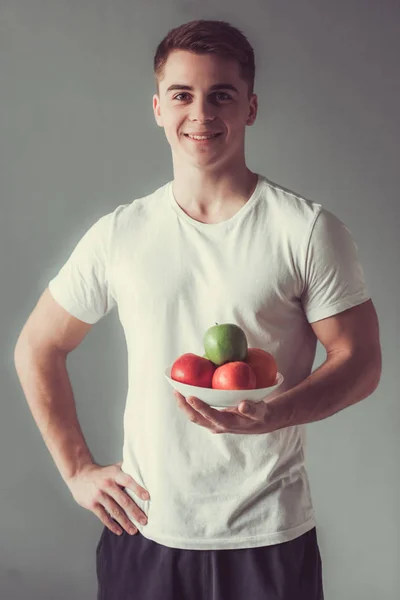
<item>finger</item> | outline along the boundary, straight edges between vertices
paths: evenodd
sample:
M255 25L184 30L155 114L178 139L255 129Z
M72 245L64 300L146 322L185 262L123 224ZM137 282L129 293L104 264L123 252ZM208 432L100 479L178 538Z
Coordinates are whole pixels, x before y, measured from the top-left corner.
M214 427L216 427L219 429L229 428L233 424L232 415L226 412L215 409L211 407L207 404L195 397L188 397L187 400L189 406L196 410L199 413L206 419L212 423Z
M262 402L258 402L258 403L247 400L240 402L238 407L239 413L249 419L255 421L259 421L263 419L265 414L265 404Z
M138 496L144 500L149 500L150 496L147 490L138 484L131 476L127 474L122 471L119 471L116 476L115 480L117 484L130 489Z
M106 489L107 494L114 500L119 510L121 510L132 520L138 521L143 525L147 525L147 516L132 499L129 495L125 492L115 483L114 484L111 482Z
M264 402L257 403L250 401L244 401L234 408L228 408L220 410L216 410L195 398L196 408L214 424L213 433L239 433L246 434L260 432L263 427L265 422L266 406ZM249 413L243 413L239 408L248 405Z
M102 505L110 517L128 533L133 535L136 531L136 528L120 505L111 498L111 496L105 494L101 501Z
M191 407L187 402L184 396L183 396L176 391L175 396L176 396L178 405L185 414L186 414L190 421L198 425L211 429L212 425L209 420L201 415L196 409Z
M113 533L117 535L122 535L123 529L116 524L102 505L98 504L93 510L94 513L105 526ZM132 535L137 533L137 529L133 526Z

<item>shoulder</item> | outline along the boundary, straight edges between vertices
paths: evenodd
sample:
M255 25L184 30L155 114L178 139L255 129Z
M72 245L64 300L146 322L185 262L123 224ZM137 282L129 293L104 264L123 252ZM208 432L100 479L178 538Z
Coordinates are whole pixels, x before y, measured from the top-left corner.
M327 212L320 203L312 200L303 195L270 180L262 175L262 191L264 200L264 204L267 210L268 220L278 226L280 234L287 234L292 240L296 238L304 240L310 235L315 223L319 217Z
M323 208L321 204L308 198L305 196L272 181L264 176L262 176L263 189L265 201L267 202L270 209L275 211L283 216L294 218L305 223L313 221Z
M128 203L119 205L110 212L101 217L97 223L99 230L112 236L121 234L125 231L133 232L144 225L156 215L161 212L162 201L168 185L167 183L149 194L145 196L135 198Z

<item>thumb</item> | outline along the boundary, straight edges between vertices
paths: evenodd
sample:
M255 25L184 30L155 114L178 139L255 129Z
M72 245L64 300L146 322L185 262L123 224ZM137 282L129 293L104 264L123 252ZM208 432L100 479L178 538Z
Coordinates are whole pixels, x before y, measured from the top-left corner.
M255 403L251 401L247 400L242 402L241 402L239 406L239 412L247 417L255 419L257 419L257 408Z

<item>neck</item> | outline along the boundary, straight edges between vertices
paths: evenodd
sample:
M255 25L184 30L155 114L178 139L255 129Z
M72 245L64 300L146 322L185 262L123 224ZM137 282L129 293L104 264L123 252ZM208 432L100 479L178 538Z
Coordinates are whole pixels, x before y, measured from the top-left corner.
M245 204L254 192L258 178L257 174L251 172L244 163L242 168L210 172L198 169L191 169L186 166L182 169L174 169L174 179L172 188L175 200L185 212L194 218L203 222L216 222L229 218Z

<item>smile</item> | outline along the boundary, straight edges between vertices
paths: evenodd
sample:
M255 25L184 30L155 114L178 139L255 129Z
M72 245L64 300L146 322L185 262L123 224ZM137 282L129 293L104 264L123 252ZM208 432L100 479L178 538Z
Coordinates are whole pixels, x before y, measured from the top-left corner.
M185 137L189 137L191 139L198 141L202 141L212 139L222 135L221 133L214 133L216 134L203 135L185 134L184 133Z

